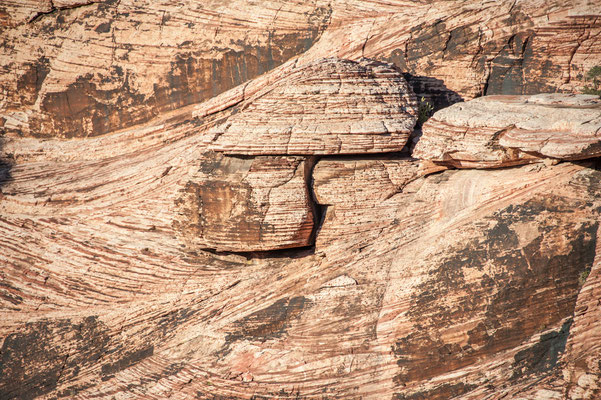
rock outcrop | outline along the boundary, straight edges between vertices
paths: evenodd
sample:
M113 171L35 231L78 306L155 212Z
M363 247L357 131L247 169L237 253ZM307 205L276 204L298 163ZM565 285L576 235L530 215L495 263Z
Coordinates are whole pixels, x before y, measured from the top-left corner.
M483 2L473 0L417 2L396 0L387 2L358 0L293 2L280 0L260 4L241 0L223 2L168 1L162 2L122 0L9 1L0 4L0 21L2 32L0 51L0 122L6 131L29 136L83 137L103 134L149 120L161 113L208 99L288 62L306 62L332 56L356 60L364 56L394 63L407 74L419 99L423 96L437 107L484 94L530 94L559 91L574 92L586 85L586 72L599 63L601 52L599 6L596 0Z
M549 158L557 160L578 160L601 156L601 101L598 96L545 94L529 96L487 96L463 103L459 103L438 112L423 126L423 133L412 154L416 157L460 168L486 168L503 167L524 164L538 161L542 158Z
M541 92L577 92L585 83L585 72L599 63L601 43L598 1L392 1L226 2L134 2L130 0L8 1L0 5L0 304L0 398L352 399L598 399L601 395L600 224L599 102L589 97L521 96ZM436 108L484 94L501 95L463 102L438 113L427 123L414 154L401 150L415 121L417 102L404 80Z
M367 60L357 62L335 59L323 59L295 69L236 106L241 110L212 131L217 136L210 149L230 154L258 155L263 154L321 155L377 153L399 151L403 148L417 121L417 102L414 94L399 71L390 65Z
M175 225L183 240L191 249L208 248L224 251L245 252L274 250L312 245L314 241L313 227L316 216L308 185L314 160L305 158L314 155L364 154L401 151L405 145L417 121L418 106L414 94L399 71L389 64L363 59L358 62L331 58L318 60L302 67L281 71L252 88L254 94L246 96L246 85L239 100L232 103L231 116L208 131L215 136L208 148L215 153L202 156L201 169L187 184L178 203L180 207Z
M232 251L239 252L273 250L294 247L304 247L312 244L313 236L314 214L312 200L306 184L310 177L312 164L299 157L274 157L264 156L253 158L240 158L211 153L204 154L200 170L186 183L181 196L176 202L180 207L175 225L183 240L191 249L210 248L220 251Z

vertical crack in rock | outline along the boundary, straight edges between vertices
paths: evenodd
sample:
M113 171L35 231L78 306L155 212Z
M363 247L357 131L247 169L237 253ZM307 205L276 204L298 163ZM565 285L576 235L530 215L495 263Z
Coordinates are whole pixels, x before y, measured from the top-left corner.
M313 156L307 158L305 166L306 170L305 175L306 180L305 184L313 211L314 221L313 230L311 234L311 242L314 247L316 238L323 224L327 210L327 206L320 205L316 200L315 194L313 172L316 165L322 157Z

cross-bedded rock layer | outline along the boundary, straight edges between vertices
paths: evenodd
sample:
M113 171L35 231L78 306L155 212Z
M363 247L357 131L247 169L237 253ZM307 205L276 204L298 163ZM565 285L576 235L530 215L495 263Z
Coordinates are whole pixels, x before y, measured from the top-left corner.
M238 105L239 112L212 130L217 136L210 149L228 154L260 155L271 154L280 155L284 154L303 155L361 154L400 151L404 146L417 120L417 102L414 94L399 71L390 65L363 59L358 62L336 59L321 59L307 65L293 69L287 74L264 88Z
M484 2L471 0L418 2L401 0L381 1L349 0L333 2L327 0L250 2L242 0L224 2L101 0L21 1L9 0L0 5L0 21L2 32L0 51L0 92L4 98L0 105L0 124L6 131L31 136L79 137L103 134L152 119L160 113L205 100L289 62L305 63L324 57L336 57L355 60L366 57L392 62L405 72L419 97L424 96L438 107L484 94L530 94L555 91L574 92L586 85L586 72L599 63L601 52L599 3L595 0L559 1L506 1Z
M401 158L397 154L327 158L316 163L311 184L324 217L313 248L240 255L205 251L243 238L264 247L263 223L275 214L287 236L271 236L273 245L305 242L310 212L302 198L310 162L297 155L238 157L206 153L216 136L212 130L267 96L262 90L279 84L321 57L376 58L391 61L403 70L417 92L440 105L481 94L514 94L578 90L600 54L598 3L590 0L493 2L455 1L230 2L8 1L1 5L0 114L5 134L0 140L0 398L176 398L187 399L327 398L418 399L544 398L595 399L600 396L599 255L600 169L598 161L559 162L488 170L449 170L426 160ZM554 137L514 130L503 136L525 162L538 161L550 149L569 158L598 155L580 143L562 140L548 147ZM237 206L254 208L253 218L239 218ZM224 208L238 225L221 225ZM302 207L286 219L279 210ZM56 137L99 136L69 141ZM274 200L272 210L264 206L264 199ZM292 192L290 205L280 200Z
M192 249L211 248L220 251L232 251L237 252L275 250L284 248L308 246L312 244L313 236L314 213L312 200L306 184L312 169L311 163L300 157L274 157L264 156L252 158L240 158L211 153L202 156L202 163L199 172L187 183L176 203L180 205L175 223L183 241Z

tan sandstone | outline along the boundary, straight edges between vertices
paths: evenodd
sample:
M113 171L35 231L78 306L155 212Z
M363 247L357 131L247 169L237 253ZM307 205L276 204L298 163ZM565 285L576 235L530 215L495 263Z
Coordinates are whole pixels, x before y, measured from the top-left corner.
M535 162L543 158L552 158L562 160L574 160L598 157L601 153L601 101L598 96L582 95L545 94L529 96L488 96L457 104L439 111L423 125L423 133L413 153L415 157L429 160L461 168L486 168L510 166Z

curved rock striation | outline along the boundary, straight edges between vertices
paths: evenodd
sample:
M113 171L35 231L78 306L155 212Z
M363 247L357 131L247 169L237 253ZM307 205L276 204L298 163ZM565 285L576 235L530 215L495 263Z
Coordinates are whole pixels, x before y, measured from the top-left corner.
M600 268L601 172L598 157L598 100L575 96L488 97L456 105L432 118L416 151L425 159L365 153L400 149L415 118L415 99L399 72L403 72L416 91L438 106L483 94L524 94L543 91L578 91L601 54L597 0L482 2L472 0L417 2L401 0L288 1L134 2L127 0L9 0L0 5L0 148L0 398L350 399L598 399L601 394ZM448 166L484 168L509 166L513 168L449 170ZM400 68L369 60L365 56L388 61ZM549 157L551 162L520 166Z
M587 72L598 64L601 51L599 7L595 0L482 2L472 0L419 2L346 0L339 2L320 0L297 2L278 0L253 4L243 0L224 2L167 1L95 0L19 1L9 0L0 5L1 40L0 53L0 89L4 100L0 105L0 124L6 131L28 136L82 137L103 134L150 120L160 113L208 99L289 62L307 63L320 58L333 56L356 60L367 57L393 63L405 73L419 97L423 96L438 108L482 95L580 91L587 84Z
M561 160L578 160L601 156L601 101L597 96L581 95L544 94L529 96L487 96L463 103L459 103L435 113L423 126L423 133L413 152L415 157L461 168L493 168L517 165L540 161L545 158Z
M188 105L204 101L269 71L307 50L317 41L328 24L332 11L327 2L315 1L290 3L284 1L252 4L245 0L225 2L167 1L95 0L19 1L10 0L0 5L1 40L0 53L0 124L6 131L25 136L70 138L100 135L152 120L157 115Z
M417 102L415 96L400 72L390 65L364 59L357 62L332 58L322 59L291 70L288 74L273 82L238 105L240 111L221 125L213 128L216 138L210 149L228 154L260 155L273 154L311 155L373 153L400 151L404 146L417 120Z

